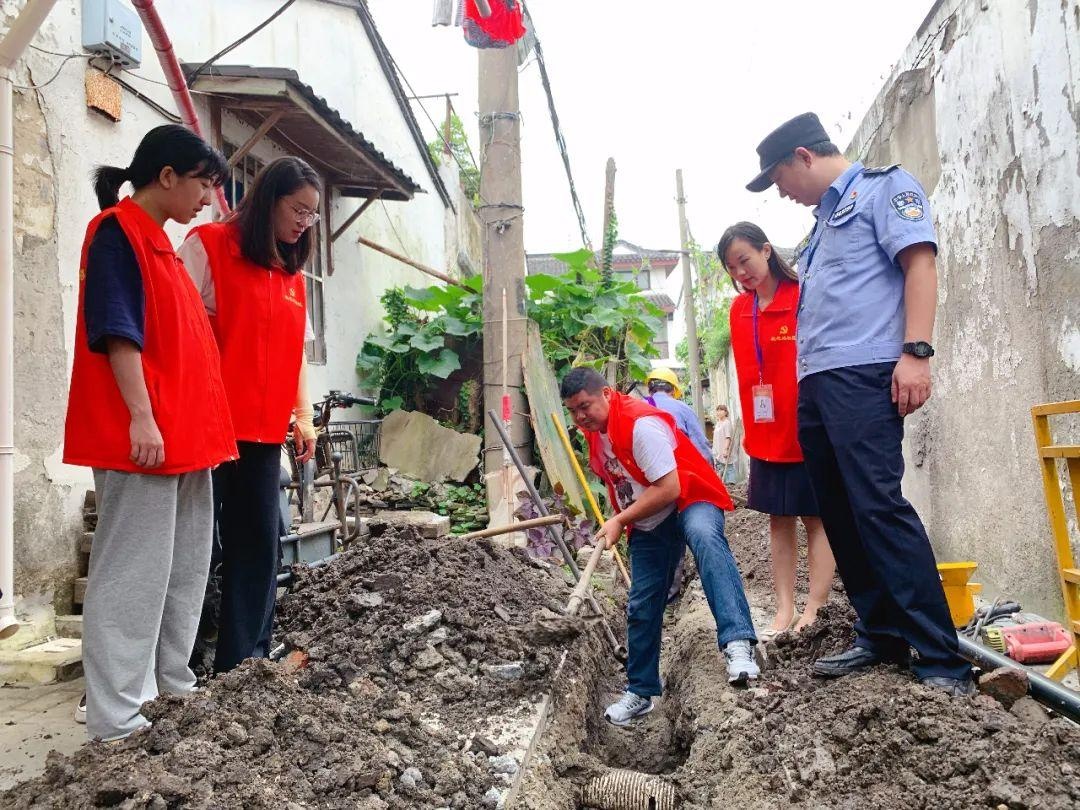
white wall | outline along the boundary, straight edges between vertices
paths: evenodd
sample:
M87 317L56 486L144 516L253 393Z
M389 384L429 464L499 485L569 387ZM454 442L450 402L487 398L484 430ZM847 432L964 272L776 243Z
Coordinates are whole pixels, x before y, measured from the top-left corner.
M74 332L80 250L86 223L98 210L88 177L98 163L126 166L144 132L168 120L151 104L124 90L122 120L114 123L86 108L84 87L85 59L71 59L53 81L39 91L16 91L16 331L17 527L17 588L24 593L57 591L69 577L78 525L76 511L90 480L86 470L66 467L59 462ZM355 243L358 233L438 269L456 266L456 228L435 187L354 9L318 0L300 0L267 28L229 54L221 63L291 68L373 144L426 190L410 202L375 203L333 246L335 274L326 281L327 364L313 368L309 382L316 397L330 388L356 391L355 357L367 333L380 327L382 311L378 298L387 287L401 284L428 285L433 279ZM267 16L275 5L262 0L159 0L156 5L182 62L201 62ZM32 44L60 54L81 53L81 0L60 0ZM152 44L143 33L143 66L122 78L166 110L176 111L163 79ZM63 58L30 49L15 79L20 84L44 83L59 66ZM361 203L355 199L333 199L330 231ZM240 137L247 128L225 116L224 135ZM196 98L205 133L210 135L206 99ZM0 7L5 28L18 4L4 1ZM264 141L255 153L265 159L281 153ZM169 234L179 243L188 227L169 226Z

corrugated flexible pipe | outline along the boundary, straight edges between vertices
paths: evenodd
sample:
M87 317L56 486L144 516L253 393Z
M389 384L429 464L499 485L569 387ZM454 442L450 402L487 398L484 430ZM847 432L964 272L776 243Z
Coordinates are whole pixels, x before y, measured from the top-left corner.
M154 4L154 0L131 0L144 24L157 53L159 62L178 109L182 123L200 137L204 137L193 103L189 89L167 32ZM215 201L220 217L226 216L230 210L222 186L215 189Z

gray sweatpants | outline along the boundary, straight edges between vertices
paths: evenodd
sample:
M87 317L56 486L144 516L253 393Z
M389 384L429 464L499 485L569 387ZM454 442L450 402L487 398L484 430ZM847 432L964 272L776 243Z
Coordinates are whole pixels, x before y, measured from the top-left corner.
M92 739L117 739L148 723L140 713L141 704L162 694L190 692L196 681L188 665L199 623L210 561L213 524L211 474L209 469L178 475L146 475L94 469L98 522L91 548L87 589L84 603L83 656L87 697L87 734Z

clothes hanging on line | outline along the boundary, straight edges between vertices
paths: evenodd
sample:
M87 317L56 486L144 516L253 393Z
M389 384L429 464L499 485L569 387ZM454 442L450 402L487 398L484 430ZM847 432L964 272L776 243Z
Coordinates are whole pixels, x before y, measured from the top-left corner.
M526 33L521 5L515 0L488 0L491 10L491 15L485 18L480 15L475 0L464 0L464 21L463 25L466 42L473 47L482 48L505 48L514 44Z

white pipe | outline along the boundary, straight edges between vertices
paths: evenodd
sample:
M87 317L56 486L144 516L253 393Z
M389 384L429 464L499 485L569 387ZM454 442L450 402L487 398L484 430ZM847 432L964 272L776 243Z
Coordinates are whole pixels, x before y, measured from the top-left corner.
M29 0L0 43L0 592L0 638L6 638L17 632L19 626L14 614L14 273L14 196L13 68L55 4L56 0Z

